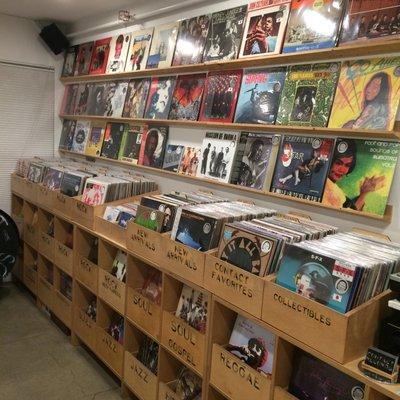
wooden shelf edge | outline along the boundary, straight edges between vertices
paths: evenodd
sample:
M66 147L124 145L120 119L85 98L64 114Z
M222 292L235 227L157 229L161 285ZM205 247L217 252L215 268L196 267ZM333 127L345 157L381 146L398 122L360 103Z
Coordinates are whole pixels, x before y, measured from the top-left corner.
M344 58L365 57L371 58L373 56L395 53L400 51L400 40L375 40L370 42L365 43L311 51L294 53L288 53L273 55L238 59L227 61L217 61L198 64L174 66L157 69L150 69L112 74L87 75L68 77L61 77L60 81L65 84L107 80L117 80L156 76L161 75L172 75L183 74L246 68L265 67L293 64L298 64L322 61L331 61Z
M391 205L387 205L384 216L382 216L370 213L362 212L347 208L337 208L320 203L298 198L270 192L266 192L259 190L227 183L220 182L215 180L202 178L180 174L170 171L134 164L119 160L110 159L98 156L88 156L67 150L59 149L59 152L73 156L95 159L119 165L130 166L134 169L145 171L155 174L168 176L200 183L207 184L241 192L251 193L255 195L263 196L268 198L272 198L303 204L311 207L315 207L335 211L340 213L344 213L359 217L382 221L386 223L390 223L392 219L392 213L393 209Z
M371 130L361 129L354 129L350 130L341 128L298 126L259 124L224 123L205 121L176 120L162 119L152 119L138 118L134 119L128 118L115 118L98 116L76 115L66 115L60 114L59 118L70 120L87 120L94 121L123 123L140 124L150 124L174 126L215 129L220 129L240 131L249 131L288 134L300 134L317 135L322 136L326 135L338 137L361 138L400 140L400 132L396 131Z

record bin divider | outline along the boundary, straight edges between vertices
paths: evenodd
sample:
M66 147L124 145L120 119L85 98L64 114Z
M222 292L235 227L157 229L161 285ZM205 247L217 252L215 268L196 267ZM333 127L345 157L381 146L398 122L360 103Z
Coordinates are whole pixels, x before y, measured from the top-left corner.
M146 367L142 362L137 359L137 354L146 334L136 327L130 322L126 320L125 331L124 350L125 348L124 361L124 382L141 400L157 400L158 390L158 376ZM158 348L158 355L160 351L160 347ZM156 370L159 370L158 365Z
M58 216L55 216L54 225L54 239L55 243L54 248L54 261L58 268L62 269L66 273L71 276L73 275L74 251L65 244L70 231L73 236L74 225L66 220Z
M108 242L100 238L99 240L98 269L98 297L121 314L124 315L125 309L126 288L126 284L111 273L114 261L119 249Z
M212 328L209 350L211 353L211 362L209 384L221 393L227 398L233 400L251 399L258 400L265 400L272 399L273 380L254 369L241 360L226 349L238 314L233 310L224 306L214 298L212 306Z
M43 255L39 254L38 257L38 282L37 297L43 305L44 304L49 310L53 311L54 286L54 266L51 261L47 260ZM46 275L48 278L48 272L52 269L52 274L53 282L51 283L46 279Z
M49 225L52 219L54 219L54 215L43 209L39 207L38 212L39 239L38 248L39 246L39 252L45 256L49 260L54 263L54 238L48 234Z
M72 325L72 301L62 294L60 290L61 270L57 266L53 265L54 271L54 280L53 303L53 310L54 314L58 317L65 326L71 329Z
M38 252L27 243L25 241L23 244L24 248L23 255L23 282L28 289L36 296L37 296L38 275L38 271L34 269L34 265L38 266Z
M43 207L51 209L53 208L54 194L53 195L54 190L48 188L42 184L36 184L36 202L40 205L45 206Z
M63 216L63 218L67 219L67 220L72 222L73 218L73 207L76 201L77 201L77 197L70 197L65 195L60 192L60 190L54 190L53 192L52 190L53 200L53 206L57 214Z
M162 306L157 304L142 294L141 290L145 281L148 279L150 274L158 269L146 264L141 260L129 254L128 257L126 286L126 310L125 314L128 321L132 323L154 340L160 341L161 334L162 312ZM160 299L162 303L163 292ZM162 280L164 274L160 271L162 275Z
M38 208L32 203L24 199L23 210L23 236L25 241L32 247L36 250L38 250L39 240L38 212Z

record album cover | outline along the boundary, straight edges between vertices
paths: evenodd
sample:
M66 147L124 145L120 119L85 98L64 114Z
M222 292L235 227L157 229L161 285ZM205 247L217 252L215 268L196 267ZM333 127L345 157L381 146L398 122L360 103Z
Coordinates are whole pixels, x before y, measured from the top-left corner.
M121 118L123 110L128 87L128 81L117 81L115 82L109 82L106 84L105 105L104 112L104 116L108 116L116 118Z
M90 131L90 125L91 125L90 121L78 120L76 126L71 150L78 153L83 154L84 154Z
M172 65L180 65L197 64L202 62L204 48L208 33L210 22L210 15L203 15L180 21L174 56Z
M242 42L239 55L239 58L245 58L265 55L278 54L280 53L288 19L290 7L290 1L284 1L278 0L272 1L264 0L251 3L249 5Z
M259 69L252 69L244 70L241 86L236 109L235 118L235 123L274 124L277 116L282 92L284 85L286 74L286 67L279 68Z
M178 173L187 175L192 176L196 176L198 168L201 155L201 148L187 146L184 150L183 153L178 170Z
M92 56L89 70L89 74L104 74L106 70L109 55L110 47L111 37L105 38L94 42Z
M397 113L400 96L399 97L400 83L400 58L374 58L374 59L343 62L337 87L332 109L332 113L329 122L329 127L333 128L393 130L395 119Z
M107 93L107 83L96 83L93 84L89 93L89 98L87 102L86 113L88 115L99 116L103 116L104 113Z
M125 68L125 63L127 60L127 53L128 53L131 36L130 34L120 34L113 37L110 43L110 48L109 57L106 70L106 74L123 72Z
M187 400L201 400L202 382L201 378L198 376L187 367L183 367L179 374L177 381L175 392L178 399Z
M80 43L79 47L75 65L74 76L80 75L88 75L89 73L90 63L92 55L94 42L89 42L81 44Z
M327 180L322 202L324 204L338 208L347 208L379 215L384 215L400 150L400 144L396 142L379 141L372 139L337 139L334 153Z
M62 115L74 115L78 92L79 86L78 84L74 84L72 85L66 85L64 91L63 99L60 111L61 116Z
M275 349L275 335L267 330L256 324L252 321L238 314L227 348L229 351L254 369L271 377L274 363Z
M123 161L130 162L134 164L138 164L139 155L143 132L143 128L140 126L135 126L126 124L119 153L119 159Z
M129 82L122 116L126 118L143 118L144 111L145 107L151 80L150 78L145 78L141 79L134 79Z
M66 77L73 76L74 74L75 69L75 65L77 58L79 47L80 46L76 45L68 48L66 52L65 57L64 63L61 76Z
M167 24L155 28L147 62L147 68L166 68L171 66L175 48L179 25L178 21L173 23Z
M104 139L101 152L102 157L114 159L118 159L119 150L120 148L123 135L125 128L125 124L121 123L107 123L106 130L105 129Z
M345 2L344 0L323 0L319 1L307 0L298 0L292 2L283 49L282 53L288 53L331 48L335 47L337 43Z
M340 71L340 63L333 63L326 63L302 65L289 66L282 94L276 122L276 124L283 125L314 126L326 127L331 111L334 94Z
M169 171L177 172L185 149L184 145L180 145L168 144L166 148L165 154L164 158L163 169Z
M380 1L380 2L365 0L349 0L344 15L339 45L359 43L365 42L374 39L395 39L399 37L400 33L400 4L398 0Z
M101 182L98 182L93 179L88 179L85 184L85 187L82 196L82 202L89 205L94 206L104 204L106 197L107 193L108 185Z
M140 225L146 228L157 232L161 232L164 224L165 213L159 210L157 210L141 205L139 205L137 209L136 215L134 220L136 224Z
M247 5L238 7L213 13L211 17L211 22L204 52L203 62L215 61L218 60L231 60L237 58L242 37L247 8Z
M101 152L102 145L104 137L105 128L100 126L93 126L91 129L86 148L85 154L89 156L100 156Z
M203 121L226 122L232 122L234 116L237 98L240 86L242 75L241 69L236 71L218 72L212 72L208 73L205 86L200 113L199 120Z
M129 50L126 62L125 71L127 72L141 70L145 69L148 58L153 32L153 28L142 30L137 32L133 32L129 48Z
M232 176L231 183L256 189L269 191L281 138L279 135L275 135L263 133L250 132L247 136L244 152L240 161L240 165L238 174L236 177Z
M300 400L321 400L325 399L346 400L364 400L365 396L365 385L352 377L336 369L328 364L297 348L294 354L292 374L289 384L288 392Z
M60 188L63 175L63 171L59 169L55 168L48 168L44 176L43 181L43 186L44 186L52 190L56 190Z
M64 120L59 144L59 149L67 150L71 150L74 135L76 126L76 120Z
M169 112L173 93L176 81L176 77L153 77L151 81L146 107L145 114L145 118L152 119L167 119Z
M197 74L195 75L182 75L178 77L175 88L173 93L171 105L169 113L169 119L178 120L197 120L201 103L205 80L205 74Z
M276 162L271 188L271 192L282 194L317 202L321 202L324 187L334 148L334 139L300 136L284 136L282 140Z
M167 144L168 136L168 126L150 126L147 130L143 135L140 149L138 165L148 166L156 168L162 168L164 157L165 149Z
M92 91L94 84L88 83L83 83L79 85L77 92L75 106L74 115L83 115L87 114L87 110Z

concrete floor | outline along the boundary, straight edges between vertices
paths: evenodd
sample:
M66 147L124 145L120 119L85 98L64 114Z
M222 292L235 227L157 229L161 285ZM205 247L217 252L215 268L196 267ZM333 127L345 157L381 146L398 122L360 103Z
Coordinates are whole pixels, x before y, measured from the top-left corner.
M84 348L71 346L69 339L47 316L36 307L35 302L25 288L11 284L4 284L0 289L0 400L121 400L119 384L106 371Z

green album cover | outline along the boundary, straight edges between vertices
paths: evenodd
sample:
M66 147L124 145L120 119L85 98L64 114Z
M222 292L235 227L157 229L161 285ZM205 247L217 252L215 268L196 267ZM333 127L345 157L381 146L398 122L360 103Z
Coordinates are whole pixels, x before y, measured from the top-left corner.
M283 90L279 109L276 121L277 125L317 126L324 127L327 125L332 105L340 70L340 63L335 62L331 63L324 63L304 65L297 65L288 67L286 78Z
M359 139L337 139L334 153L323 196L322 203L338 208L350 208L358 211L380 215L384 215L390 191L400 149L400 143L395 142Z
M153 231L161 232L165 216L165 213L161 211L152 209L145 206L139 205L136 212L135 223Z

